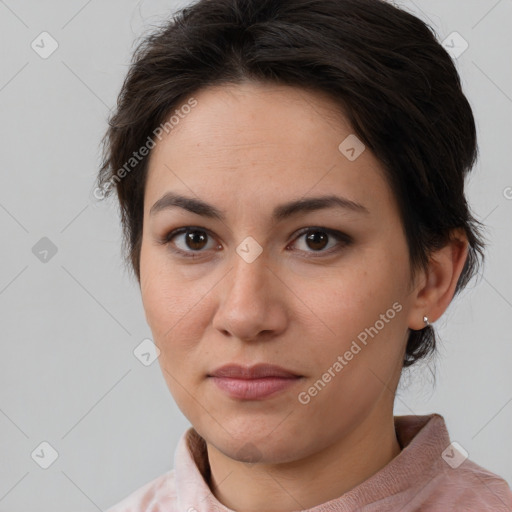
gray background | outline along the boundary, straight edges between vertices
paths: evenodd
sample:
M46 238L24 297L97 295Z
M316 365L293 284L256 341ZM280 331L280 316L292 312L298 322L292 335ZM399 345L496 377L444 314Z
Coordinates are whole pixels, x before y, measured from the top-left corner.
M188 424L172 400L156 362L146 367L132 354L136 346L151 334L144 317L138 286L121 267L121 233L115 203L93 201L94 180L100 161L99 144L110 108L114 106L136 40L185 2L118 0L28 1L0 0L0 32L2 55L0 70L1 151L0 226L2 230L0 289L2 348L0 367L0 512L37 511L103 510L172 467L175 445ZM512 0L406 0L397 3L432 24L442 41L455 30L462 35L470 47L456 60L466 93L474 109L478 127L480 159L468 184L469 200L477 217L489 226L488 261L481 278L451 304L436 326L442 341L437 366L422 366L403 376L394 414L427 414L436 411L445 417L451 439L460 443L474 461L512 483L512 338L508 323L512 310L512 272L509 265L512 246L512 181L510 152L512 103L512 74L510 65ZM60 46L51 56L44 60L30 46L42 31L48 31ZM45 440L60 454L48 469L42 469L30 455ZM32 250L46 236L58 250L43 263ZM437 386L433 384L430 370L437 372Z

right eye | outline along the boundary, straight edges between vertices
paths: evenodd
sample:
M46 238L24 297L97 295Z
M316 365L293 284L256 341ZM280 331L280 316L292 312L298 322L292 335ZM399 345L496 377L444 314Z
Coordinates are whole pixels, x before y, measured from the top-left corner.
M163 245L167 245L171 251L181 256L192 258L196 258L200 255L197 253L207 252L208 248L207 245L208 237L212 236L208 230L193 226L189 226L176 229L167 234L161 242ZM220 247L219 245L215 246L212 239L212 243L209 248ZM180 244L172 241L178 237ZM186 235L183 237L179 237L179 235Z

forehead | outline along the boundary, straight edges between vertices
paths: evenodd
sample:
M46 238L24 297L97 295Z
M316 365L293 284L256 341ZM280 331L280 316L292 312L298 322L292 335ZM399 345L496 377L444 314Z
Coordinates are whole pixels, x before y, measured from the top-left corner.
M273 203L281 202L285 196L291 198L337 192L354 201L362 202L364 197L372 197L377 201L393 201L379 162L367 148L353 162L338 148L347 138L354 137L351 127L339 106L325 94L295 87L245 83L238 85L228 85L205 88L194 94L196 105L180 117L178 123L156 143L150 157L145 195L145 215L164 192L170 190L197 196L203 199L214 198L223 203L242 197Z

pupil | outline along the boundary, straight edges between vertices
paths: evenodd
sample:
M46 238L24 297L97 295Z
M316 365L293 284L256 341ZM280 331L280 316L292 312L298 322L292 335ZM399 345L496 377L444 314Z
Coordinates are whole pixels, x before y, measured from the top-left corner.
M327 238L326 234L321 232L311 232L307 237L307 241L310 247L310 248L317 249L321 249L325 247L325 243ZM317 244L315 243L320 243L320 247L315 247L314 244ZM311 246L311 241L313 244L313 246ZM324 243L321 242L323 241Z
M206 241L206 237L204 233L199 231L195 231L193 232L189 232L187 235L187 245L192 249L197 249L195 250L202 248L200 243ZM199 246L196 245L199 244Z

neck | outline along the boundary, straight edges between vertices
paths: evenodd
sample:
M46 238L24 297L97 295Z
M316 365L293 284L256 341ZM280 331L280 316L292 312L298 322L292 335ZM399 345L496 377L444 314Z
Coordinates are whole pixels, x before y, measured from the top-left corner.
M229 458L209 443L207 449L211 473L210 486L215 497L227 507L237 511L250 512L289 512L313 507L339 497L364 481L381 469L400 453L401 449L395 431L392 411L385 417L375 417L378 411L374 411L374 417L368 416L363 422L335 443L308 457L290 462L275 464L258 463L248 464Z

